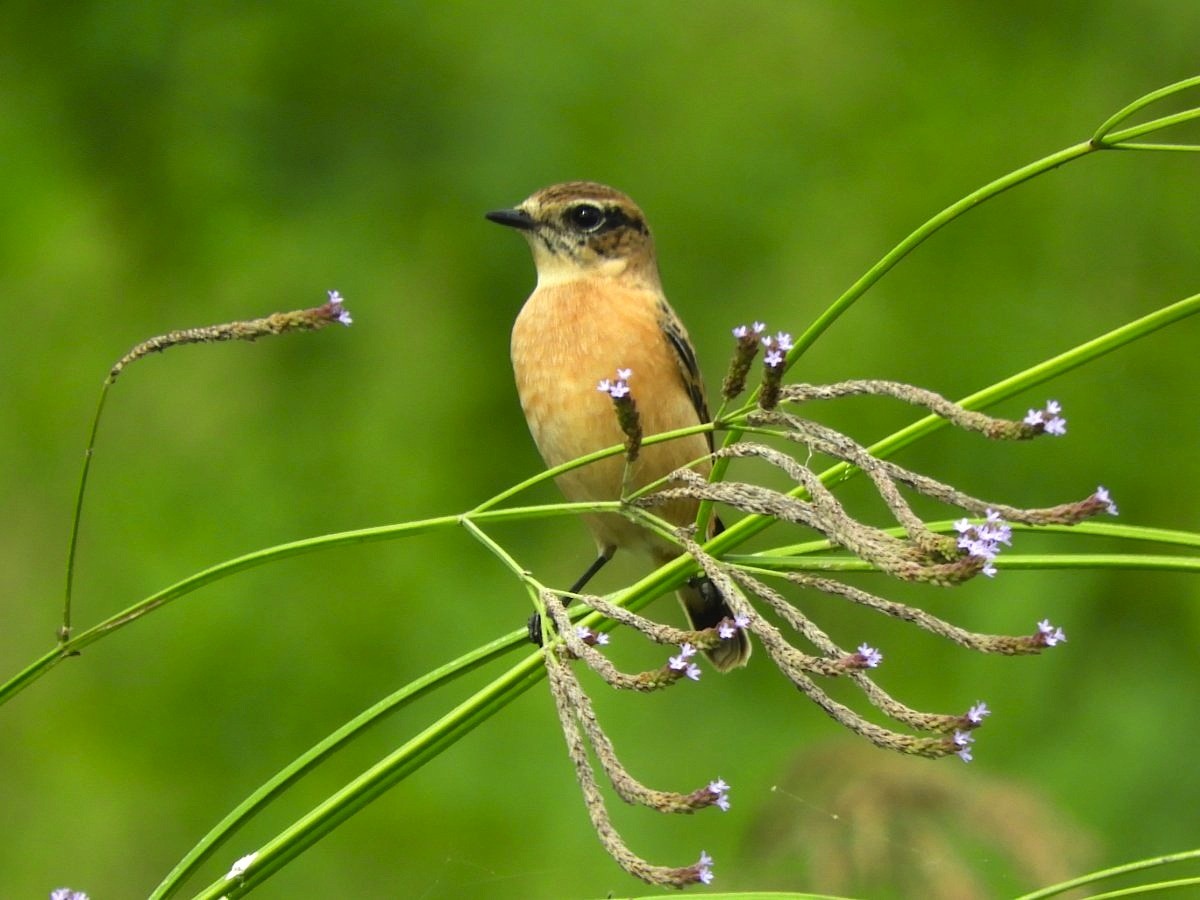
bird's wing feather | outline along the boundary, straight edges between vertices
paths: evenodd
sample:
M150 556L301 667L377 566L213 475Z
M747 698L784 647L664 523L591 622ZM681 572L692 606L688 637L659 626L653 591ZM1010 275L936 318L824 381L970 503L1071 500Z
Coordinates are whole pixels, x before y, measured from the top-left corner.
M706 399L705 388L694 349L684 328L678 317L664 300L659 306L659 325L666 340L673 350L679 366L681 381L690 398L698 416L699 422L704 423L711 421ZM706 436L710 451L713 450L713 436L710 431Z

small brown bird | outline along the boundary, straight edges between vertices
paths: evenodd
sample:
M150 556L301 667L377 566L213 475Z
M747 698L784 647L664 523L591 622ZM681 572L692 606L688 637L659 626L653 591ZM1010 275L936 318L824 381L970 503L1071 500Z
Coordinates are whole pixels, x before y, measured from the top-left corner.
M598 381L612 379L618 369L626 369L646 436L710 421L705 392L692 343L662 290L652 237L641 210L624 194L595 182L570 182L541 189L515 208L487 213L489 220L521 230L532 248L538 283L517 318L512 332L511 352L519 398L532 435L547 466L558 465L624 441L609 395L597 390ZM660 565L680 555L679 547L613 513L585 517L600 555L571 590L576 591L622 547L646 552ZM628 486L635 490L687 464L706 475L712 450L712 435L695 435L642 447ZM621 498L625 460L617 455L570 471L556 479L562 492L569 501L609 501ZM707 578L693 578L678 594L693 628L705 629L732 615L723 597ZM741 631L707 653L719 671L745 664L751 651L747 636ZM679 526L694 523L699 503L683 499L660 507L657 514Z

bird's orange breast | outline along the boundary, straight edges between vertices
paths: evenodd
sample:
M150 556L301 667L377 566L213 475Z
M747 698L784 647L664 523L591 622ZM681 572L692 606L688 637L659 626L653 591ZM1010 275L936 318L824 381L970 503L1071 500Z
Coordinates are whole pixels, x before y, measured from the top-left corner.
M512 358L518 393L533 437L548 467L624 441L608 395L596 389L600 379L615 378L618 367L633 370L629 382L646 436L699 423L700 418L688 394L677 358L659 324L660 295L655 291L621 285L609 278L565 282L541 287L532 294L517 319L512 332ZM559 486L570 501L619 499L625 460L618 455L560 476ZM634 469L632 483L637 488L708 453L705 436L695 435L666 443L644 447Z

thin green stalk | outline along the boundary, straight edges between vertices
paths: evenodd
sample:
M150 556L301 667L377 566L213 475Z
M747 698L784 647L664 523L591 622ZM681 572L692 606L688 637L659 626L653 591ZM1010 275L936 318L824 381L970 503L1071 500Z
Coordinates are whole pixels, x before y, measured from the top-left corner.
M305 850L417 769L511 702L544 677L544 666L539 650L431 725L259 848L257 857L245 876L234 880L219 880L196 895L196 900L216 900L220 897L238 898L261 883Z
M210 584L242 571L290 557L342 545L367 543L413 536L460 525L461 515L449 515L395 525L380 526L308 538L259 550L216 564L155 593L59 645L32 663L0 686L0 706L65 659L77 655L84 648L160 607ZM615 501L607 503L565 503L542 506L516 507L469 514L480 521L511 521L540 516L576 515L582 512L617 511L621 505Z
M1108 145L1108 149L1121 150L1134 150L1180 152L1200 152L1200 145L1180 144L1122 142Z
M99 426L109 389L114 381L110 375L104 382L91 426L76 497L69 542L62 623L58 633L58 638L60 647L70 639L74 572L83 503Z
M1200 886L1200 875L1195 877L1175 879L1170 881L1157 882L1115 890L1093 895L1091 900L1114 900L1114 898L1126 897L1150 893L1162 893L1175 890Z
M524 630L486 644L445 665L435 669L381 700L346 723L270 778L211 829L176 865L150 895L150 900L162 900L175 894L186 880L238 829L284 791L324 760L391 714L395 714L434 689L468 673L510 651L515 645L514 638L524 638Z
M1190 850L1137 861L1094 872L1020 896L1014 900L1043 900L1076 888L1093 884L1111 878L1178 862L1200 859L1200 849Z
M489 510L516 495L537 485L550 480L566 472L605 458L626 453L624 444L615 444L562 464L549 468L506 489L477 505L466 515L473 515ZM684 437L714 431L713 423L702 423L645 437L642 442L643 447Z
M1086 521L1071 525L1031 525L1013 522L1010 526L1014 532L1053 533L1117 538L1200 548L1200 533L1176 530L1131 525L1108 521ZM826 551L834 548L829 540L815 540L796 544L769 548L752 555L741 556L729 554L722 558L731 563L760 561L777 557L798 557ZM952 533L955 529L953 520L942 520L926 523L927 529L939 533ZM882 530L891 536L904 537L905 531L900 525Z
M1200 558L1149 554L1019 554L1006 552L992 562L1000 570L1053 570L1116 569L1149 571L1200 572ZM877 567L857 557L846 556L764 557L729 555L723 560L753 573L785 572L879 572Z
M1103 356L1200 311L1200 293L1162 308L974 393L958 401L964 408L976 410L985 408ZM919 439L947 426L946 420L932 414L922 418L868 447L867 451L878 458L884 458ZM715 555L722 555L771 525L775 519L760 515L751 515L742 519L708 542L706 549ZM839 482L859 473L850 463L840 462L823 471L819 476L824 484ZM798 496L803 493L803 488L795 488L791 494Z
M1157 119L1110 134L1103 139L1103 143L1095 146L1099 148L1112 148L1137 137L1200 118L1200 108L1194 108Z
M1138 98L1114 114L1097 128L1092 139L1096 141L1103 141L1105 137L1112 129L1144 108L1163 98L1178 93L1195 86L1200 86L1200 76L1193 76L1148 93Z
M1113 145L1200 116L1200 110L1193 109L1155 120L1112 135L1106 133L1143 108L1160 99L1200 84L1200 75L1173 84L1140 97L1104 122L1090 140L1062 150L1029 164L987 184L944 209L907 236L856 281L796 339L785 363L785 370L789 370L818 338L869 289L906 256L943 227L982 203L1055 168L1103 149L1114 149ZM730 461L722 458L714 465L713 480L723 480ZM724 443L725 447L741 439L741 431L735 427L728 430ZM1148 145L1136 149L1180 149L1177 145ZM700 528L706 524L710 504L701 508ZM750 409L758 393L753 392L749 403L740 412ZM1124 149L1135 149L1128 144Z

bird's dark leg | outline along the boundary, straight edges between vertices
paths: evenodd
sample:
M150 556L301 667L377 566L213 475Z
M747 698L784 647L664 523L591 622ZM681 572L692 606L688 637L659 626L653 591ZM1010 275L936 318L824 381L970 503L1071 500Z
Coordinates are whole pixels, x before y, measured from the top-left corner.
M616 546L607 546L602 549L599 555L569 589L570 594L578 593L615 554ZM541 616L535 613L528 621L527 627L530 641L536 645L541 646L543 641ZM565 606L570 602L570 598L564 598L561 603Z

